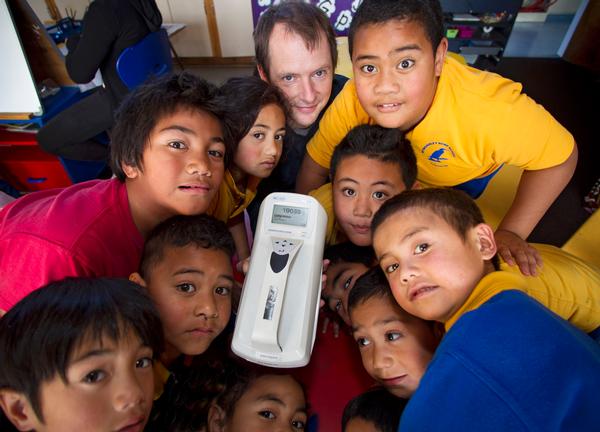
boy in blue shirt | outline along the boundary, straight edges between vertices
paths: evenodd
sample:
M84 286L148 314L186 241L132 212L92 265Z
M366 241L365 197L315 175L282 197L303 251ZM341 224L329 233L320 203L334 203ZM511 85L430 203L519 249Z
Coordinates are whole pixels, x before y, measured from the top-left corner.
M402 430L537 430L588 430L598 422L596 412L600 401L597 389L600 384L600 349L594 341L529 296L520 284L522 276L506 271L490 271L490 260L494 259L496 250L493 233L483 220L475 204L461 192L441 189L429 189L417 191L406 191L386 202L373 219L373 246L381 267L389 281L394 298L405 311L419 318L445 323L446 334L402 417ZM575 313L585 305L575 301Z

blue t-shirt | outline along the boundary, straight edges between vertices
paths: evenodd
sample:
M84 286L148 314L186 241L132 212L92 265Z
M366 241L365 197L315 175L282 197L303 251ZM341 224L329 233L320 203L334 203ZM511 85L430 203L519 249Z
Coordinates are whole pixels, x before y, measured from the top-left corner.
M477 309L463 315L444 337L418 388L402 415L399 431L541 431L600 431L600 346L589 337L523 293L510 290L496 295Z

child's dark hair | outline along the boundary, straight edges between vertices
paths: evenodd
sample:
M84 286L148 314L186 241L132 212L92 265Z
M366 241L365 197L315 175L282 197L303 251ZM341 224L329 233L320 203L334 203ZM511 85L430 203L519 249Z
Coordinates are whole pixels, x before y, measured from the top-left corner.
M243 139L250 130L255 122L262 108L270 104L274 104L280 107L287 118L288 111L287 101L278 89L274 85L270 84L255 76L233 77L223 84L220 90L224 98L225 122L226 128L232 144L232 150L234 154L240 141Z
M145 289L125 279L102 278L98 279L68 278L51 284L32 292L15 305L0 321L0 388L8 388L25 395L30 402L38 418L43 422L39 394L40 385L59 376L67 383L67 370L73 354L80 344L90 339L101 342L104 337L118 342L127 332L132 331L140 338L142 343L152 349L156 358L163 349L163 335L161 321L155 308Z
M394 432L397 430L401 415L408 401L404 399L396 397L383 388L379 387L368 391L354 398L348 402L344 409L342 417L342 432L346 430L347 425L352 418L360 418L374 424L377 430L381 432Z
M394 163L398 165L406 188L411 188L416 180L417 172L417 166L415 154L410 143L399 129L389 129L374 125L361 125L352 129L336 147L331 158L330 169L330 178L334 179L338 167L342 160L350 156L361 155L386 163Z
M372 268L358 278L348 295L348 313L350 313L353 308L373 298L386 298L395 303L395 301L388 282L382 269L378 266Z
M441 218L452 227L461 238L465 241L469 229L485 222L482 214L474 200L463 191L447 188L425 188L405 191L386 201L374 215L371 226L373 235L379 226L389 217L407 209L422 208L430 210ZM496 255L491 261L495 269L499 269L498 257Z
M233 255L235 250L234 242L230 232L224 223L209 215L195 215L191 216L181 215L176 215L160 223L149 233L145 243L140 263L140 275L148 282L151 278L152 268L163 259L165 251L168 247L182 248L189 245L193 245L199 248L222 250L230 259Z
M369 267L373 266L375 262L375 257L374 252L371 246L358 246L350 242L343 242L327 247L324 252L324 258L329 260L332 265L340 262L359 263Z
M143 153L152 130L163 117L173 114L179 110L199 111L211 114L217 119L221 119L223 115L222 102L217 87L201 78L185 73L168 75L152 79L132 91L121 104L115 115L115 124L111 133L111 168L118 179L124 181L126 176L122 168L123 164L129 165L143 169ZM231 146L227 139L223 136L226 147L225 164L231 159Z
M367 25L378 24L384 24L393 20L418 22L422 26L426 36L430 42L432 46L434 54L444 35L444 22L442 9L439 0L364 0L353 17L349 31L348 38L350 56L352 59L353 53L354 39L359 29Z
M223 391L214 399L214 404L220 407L225 413L226 418L232 418L235 411L236 404L251 385L259 378L266 375L287 375L284 373L279 373L270 369L260 367L238 362L232 362L231 367L227 368L227 372L224 381ZM302 389L303 393L305 393L304 387L294 378L293 378L299 385Z
M308 49L312 51L320 42L320 38L323 34L329 47L332 63L332 68L336 67L338 54L335 33L325 13L317 7L304 1L297 0L295 1L286 1L268 8L260 17L253 34L257 66L261 66L268 78L270 76L269 63L269 45L270 37L276 24L283 24L288 32L297 34L305 43Z

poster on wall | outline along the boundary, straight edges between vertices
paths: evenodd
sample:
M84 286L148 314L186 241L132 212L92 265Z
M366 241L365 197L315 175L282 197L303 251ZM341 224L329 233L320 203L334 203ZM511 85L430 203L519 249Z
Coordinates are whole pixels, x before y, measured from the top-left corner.
M306 2L316 5L319 8L328 16L337 36L347 36L350 25L354 14L362 1L363 0L307 0ZM252 4L253 22L255 27L261 14L271 6L281 3L281 0L251 0Z

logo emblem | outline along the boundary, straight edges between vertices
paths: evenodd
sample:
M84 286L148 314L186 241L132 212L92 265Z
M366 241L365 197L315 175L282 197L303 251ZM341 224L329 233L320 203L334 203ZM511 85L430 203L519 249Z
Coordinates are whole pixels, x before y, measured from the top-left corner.
M439 167L448 167L448 161L455 157L454 151L452 149L448 144L441 142L429 142L422 148L421 153L426 156L428 161L433 165Z

